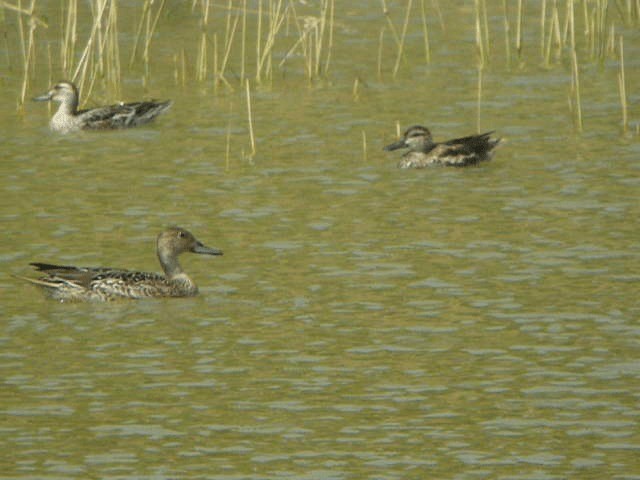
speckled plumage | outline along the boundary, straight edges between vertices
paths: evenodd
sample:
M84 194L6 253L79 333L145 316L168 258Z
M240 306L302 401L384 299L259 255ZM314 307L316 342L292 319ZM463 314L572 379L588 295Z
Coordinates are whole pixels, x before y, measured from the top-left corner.
M51 130L61 133L68 133L83 130L118 129L133 127L147 123L166 110L172 105L171 101L160 102L150 101L127 103L122 103L90 109L78 110L79 96L77 87L73 83L64 81L56 84L47 93L32 99L36 101L53 101L60 104L59 108L50 121Z
M404 148L410 149L404 154L398 164L398 168L422 168L433 165L439 165L461 167L475 165L492 157L492 151L502 140L491 138L491 132L459 138L439 143L433 142L430 131L426 127L420 126L412 126L405 131L402 139L383 148L388 151Z
M181 253L188 252L211 255L222 255L222 251L202 245L190 232L178 227L172 227L159 234L157 241L157 254L165 275L153 273L100 267L82 267L55 265L46 263L33 263L29 264L46 275L36 279L20 277L43 288L48 295L59 301L106 301L121 298L137 299L151 297L177 297L192 296L198 293L198 287L182 269L177 259Z

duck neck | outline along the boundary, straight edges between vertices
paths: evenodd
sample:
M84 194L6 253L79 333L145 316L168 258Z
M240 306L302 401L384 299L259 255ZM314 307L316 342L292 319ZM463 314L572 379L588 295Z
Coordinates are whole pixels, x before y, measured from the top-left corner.
M424 142L422 144L420 149L419 150L420 152L427 153L431 151L435 146L435 144L431 138L426 138Z
M72 116L77 114L78 104L78 97L70 97L72 98L67 97L61 102L56 115L68 115Z
M178 260L177 256L169 254L164 253L159 251L158 256L159 260L164 272L167 279L171 280L179 276L184 273L182 268Z

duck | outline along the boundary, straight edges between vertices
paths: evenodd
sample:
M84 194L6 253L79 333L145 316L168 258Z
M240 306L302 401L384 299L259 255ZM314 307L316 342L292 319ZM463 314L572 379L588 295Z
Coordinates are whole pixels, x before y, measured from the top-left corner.
M490 138L494 131L454 139L439 143L433 141L430 129L420 125L415 125L408 128L403 134L403 138L384 147L385 152L403 148L409 148L398 163L398 168L423 168L434 165L461 167L476 165L491 158L493 154L492 150L501 142L501 138Z
M83 130L97 130L129 128L148 123L170 108L173 102L169 100L163 102L147 101L128 103L123 103L82 110L78 110L79 98L79 91L74 83L67 81L60 81L44 94L34 97L32 101L52 101L60 104L57 111L50 120L49 126L52 131L60 133L68 133Z
M154 297L189 297L197 295L198 288L194 281L184 272L178 260L179 255L185 252L216 256L224 254L221 250L205 246L188 231L180 227L169 227L158 235L156 245L157 255L164 274L121 269L98 267L81 267L35 262L29 264L44 275L38 278L18 277L42 288L48 296L61 302L84 301L102 302L119 299L140 299Z

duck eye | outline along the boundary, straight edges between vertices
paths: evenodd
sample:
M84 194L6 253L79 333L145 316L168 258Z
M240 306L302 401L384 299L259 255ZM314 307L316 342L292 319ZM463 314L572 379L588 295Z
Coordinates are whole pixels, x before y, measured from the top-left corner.
M181 231L178 232L178 237L180 238L184 238L186 237L185 232Z

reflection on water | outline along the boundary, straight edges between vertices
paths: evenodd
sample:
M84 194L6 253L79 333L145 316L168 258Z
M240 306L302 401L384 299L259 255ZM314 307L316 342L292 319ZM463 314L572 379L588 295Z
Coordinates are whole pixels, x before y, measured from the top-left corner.
M351 82L359 64L336 54L334 85L285 89L287 78L252 97L258 152L250 162L243 154L249 152L243 94L173 90L174 109L152 127L123 132L62 137L48 133L46 112L27 106L24 116L15 116L13 92L0 91L3 147L1 216L4 222L0 354L2 358L0 469L6 478L479 478L636 478L638 470L638 288L640 260L637 227L638 146L636 141L618 137L616 91L606 91L596 114L585 108L586 134L576 137L566 112L567 76L530 67L507 73L496 66L486 70L482 125L507 138L490 163L471 169L396 170L397 156L380 151L394 137L395 122L429 124L437 140L474 132L475 71L464 72L467 54L444 41L427 72L422 67L393 81L380 81L369 71L355 102ZM197 298L104 304L56 304L10 275L27 273L30 260L157 270L153 241L158 230L173 223L184 226L226 252L215 265L185 257L182 263L201 288ZM357 23L347 48L373 52L361 38L377 39L378 31ZM448 66L456 64L463 73L452 77ZM409 47L421 44L422 38L407 38ZM367 139L366 161L362 149L363 130ZM171 79L155 85L171 89Z

